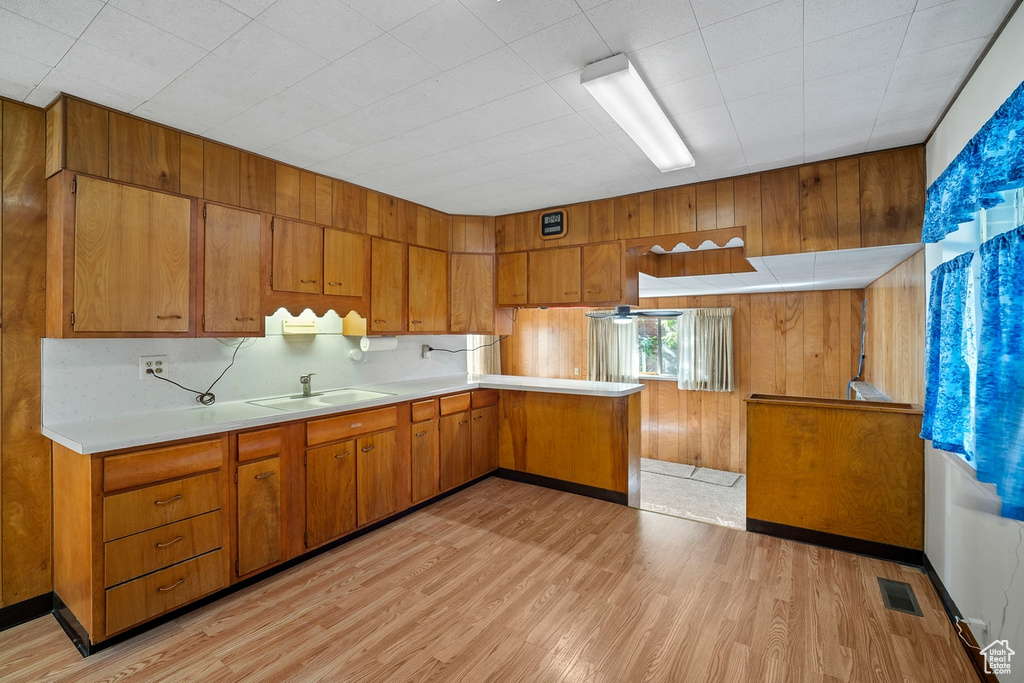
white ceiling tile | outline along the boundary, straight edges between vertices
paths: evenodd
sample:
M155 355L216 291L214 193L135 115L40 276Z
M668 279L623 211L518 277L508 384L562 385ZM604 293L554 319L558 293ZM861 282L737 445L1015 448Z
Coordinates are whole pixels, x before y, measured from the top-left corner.
M611 0L585 12L612 52L630 52L671 39L681 34L692 32L699 27L688 4L673 0Z
M832 134L840 134L844 129L862 127L866 125L870 127L876 119L883 100L883 94L864 95L860 100L827 106L812 110L805 108L805 127L807 131L826 131Z
M355 149L339 141L314 130L310 130L268 148L265 153L287 162L305 167L338 157Z
M74 43L74 39L58 31L47 27L4 9L0 8L0 44L8 51L25 56L49 66L56 66Z
M254 105L250 98L240 97L224 89L212 90L179 78L147 101L131 111L139 116L185 130L200 133L241 113Z
M943 4L915 12L912 17L902 45L901 56L930 50L943 45L989 36L999 27L1008 8L1014 4L1012 0L955 0Z
M525 130L517 129L467 145L465 150L478 150L481 154L492 155L498 160L506 160L542 149L546 146Z
M656 89L714 72L702 35L699 31L694 31L630 53L629 58L650 88Z
M865 137L863 141L858 141L842 144L837 143L833 138L827 141L814 140L810 138L805 138L805 153L804 157L805 163L811 163L834 159L838 157L862 154L867 150L869 137Z
M878 115L880 119L909 115L918 112L941 112L947 102L956 91L960 83L961 78L952 78L942 81L926 82L910 85L902 90L889 90L884 96Z
M573 109L550 87L546 84L541 84L492 102L494 108L522 127L524 127L574 113Z
M332 119L332 111L326 106L308 99L290 90L286 90L254 106L226 123L246 127L251 126L264 132L268 138L264 146L269 146L291 138L300 133L323 124ZM280 129L275 132L275 126Z
M175 80L175 84L182 86L179 92L188 95L191 89L200 89L206 93L216 92L231 100L246 103L245 109L281 91L283 87L275 81L265 78L262 73L242 63L228 59L213 51ZM214 122L214 125L221 123L224 119Z
M808 43L804 46L805 76L808 80L827 77L879 63L894 61L900 51L900 46L910 20L910 16L902 16L873 25L841 34L819 41Z
M547 84L551 87L576 111L582 111L599 106L597 102L585 87L580 82L582 69L548 80Z
M889 149L923 142L927 137L933 127L933 124L923 124L916 126L908 126L899 130L892 131L879 127L873 133L866 150L867 152Z
M503 42L465 7L456 0L444 0L390 31L391 35L441 69L446 70L467 62L502 46Z
M888 88L890 90L901 90L914 87L920 84L954 79L961 83L973 66L978 57L988 44L990 37L985 37L944 46L936 49L910 54L901 53L897 60Z
M846 0L805 0L804 15L804 39L808 42L812 42L905 15L914 11L917 0L859 0L853 3Z
M505 42L509 43L564 20L581 12L580 7L572 0L547 0L541 3L507 2L502 3L491 0L461 0L464 5L498 36Z
M603 134L620 129L619 125L614 120L602 107L594 107L589 109L583 110L578 112L581 117L586 121L599 133Z
M213 50L249 21L249 17L218 0L108 0L107 5L113 6L148 22L172 34L208 50ZM61 2L65 5L78 4Z
M708 135L725 132L735 136L735 129L726 105L723 103L677 115L669 116L677 129L685 138Z
M95 18L82 35L80 41L108 51L144 66L153 71L176 77L204 57L208 51L108 4Z
M78 0L71 2L64 0L0 0L0 7L69 36L77 39L104 5L104 0Z
M506 45L496 50L472 60L449 71L448 75L487 102L493 101L543 83L540 76Z
M390 30L437 4L443 0L402 0L398 2L383 2L379 0L342 0L350 7L355 10L381 28L386 31Z
M311 101L321 103L330 109L332 113L331 119L355 111L387 97L389 93L362 76L351 71L338 61L329 65L300 81L286 91L298 94Z
M21 101L38 85L49 72L51 67L19 54L12 53L0 46L0 78L12 85L19 84L18 93L24 91L20 98L12 95L4 95Z
M380 35L383 30L343 4L341 0L278 0L258 17L259 22L330 61L334 60Z
M804 163L803 142L803 133L793 135L789 135L768 140L759 140L751 142L743 142L743 150L750 172L756 172L800 164Z
M895 65L895 60L873 64L832 76L804 81L804 105L807 110L816 110L849 102L855 102L867 96L880 95L885 91Z
M39 89L33 86L25 85L21 82L16 82L0 77L0 97L5 97L15 101L28 101L32 96L35 91ZM40 90L36 100L28 103L35 106L44 107L57 96L58 91L52 91ZM4 58L0 55L0 59Z
M526 126L525 130L542 142L549 146L554 146L558 144L594 136L598 133L583 119L576 112L561 117L530 126Z
M670 118L677 118L687 113L723 104L724 100L717 80L713 74L707 74L666 86L653 91L653 95Z
M361 77L370 83L388 92L394 93L421 82L440 73L439 69L421 56L386 33L341 58L336 64Z
M509 45L516 53L547 81L580 70L588 64L613 55L585 15L579 14L514 42Z
M226 4L250 17L255 18L263 11L274 3L276 0L221 0Z
M724 98L727 102L803 83L803 46L716 71L716 75Z
M173 80L173 76L155 71L140 63L88 44L79 40L68 52L60 64L51 74L58 72L71 76L77 76L101 83L113 90L143 99L149 99L158 93Z
M778 0L690 0L693 11L701 27L705 27L710 25L757 9L774 3Z
M703 28L701 32L704 38L711 61L717 70L776 53L798 47L803 44L803 27L802 0L784 0Z
M87 92L90 99L102 105L111 107L121 111L132 111L148 98L144 95L139 94L139 90L151 90L153 86L147 87L142 83L134 83L130 74L122 80L106 78L108 66L101 58L96 60L88 60L94 64L98 64L103 67L94 71L83 69L81 73L58 69L52 69L43 79L36 89L42 93L61 92L83 98ZM126 92L110 86L108 82L133 88L136 92ZM90 51L95 50L89 46L85 47ZM94 76L103 80L93 80Z
M289 86L325 66L329 62L304 47L257 22L250 22L227 40L211 54L217 54L259 73L265 78L285 86Z
M751 139L776 139L781 136L788 136L802 131L803 119L802 94L802 86L794 86L729 102L728 107L739 138L745 143Z

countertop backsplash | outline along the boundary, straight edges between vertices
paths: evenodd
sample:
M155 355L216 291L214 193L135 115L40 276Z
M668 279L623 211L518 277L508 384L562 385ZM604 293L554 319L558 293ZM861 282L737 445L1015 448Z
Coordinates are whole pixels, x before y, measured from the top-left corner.
M198 391L205 391L230 362L231 356L240 339L191 338L187 339L42 339L42 411L47 424L141 414L162 410L196 407L195 395L166 382L139 379L139 356L167 355L168 367L165 377ZM293 317L281 311L266 320L267 337L245 340L238 352L235 363L213 389L219 403L301 392L300 375L313 372L313 391L319 390L466 373L466 353L434 352L428 360L420 357L423 344L450 349L466 349L465 335L425 336L399 336L396 350L365 353L359 361L352 360L348 352L359 348L359 338L341 336L341 320L333 312L316 319L321 333L314 336L282 336L281 321ZM307 310L299 319L305 321L315 317Z

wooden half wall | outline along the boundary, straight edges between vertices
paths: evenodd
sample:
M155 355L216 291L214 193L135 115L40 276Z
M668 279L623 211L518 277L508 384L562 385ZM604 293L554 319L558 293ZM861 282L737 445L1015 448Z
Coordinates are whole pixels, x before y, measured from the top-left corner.
M640 300L643 308L680 308L733 306L736 390L730 393L680 391L672 380L644 380L645 390L641 395L642 457L739 472L746 472L746 430L743 398L750 393L758 393L844 399L847 382L856 374L863 289L819 291L669 298ZM502 343L502 371L507 374L586 379L587 347L585 309L520 309L513 335Z

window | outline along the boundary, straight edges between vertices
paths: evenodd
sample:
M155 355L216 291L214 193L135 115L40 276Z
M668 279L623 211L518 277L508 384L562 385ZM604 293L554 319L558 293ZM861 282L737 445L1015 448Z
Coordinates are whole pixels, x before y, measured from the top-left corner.
M678 375L678 367L677 336L678 322L677 318L662 318L642 317L638 319L638 342L639 374L644 375L663 376L667 378L676 379Z

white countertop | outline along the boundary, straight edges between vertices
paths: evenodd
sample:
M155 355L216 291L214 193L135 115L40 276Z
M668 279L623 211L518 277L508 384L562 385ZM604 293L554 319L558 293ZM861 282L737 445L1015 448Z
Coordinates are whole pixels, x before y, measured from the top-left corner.
M391 395L334 406L288 411L255 405L245 400L98 420L41 425L43 435L78 453L91 454L258 427L343 413L478 388L506 390L517 390L608 397L626 396L643 390L643 384L618 383L497 375L468 375L463 374L355 387Z

